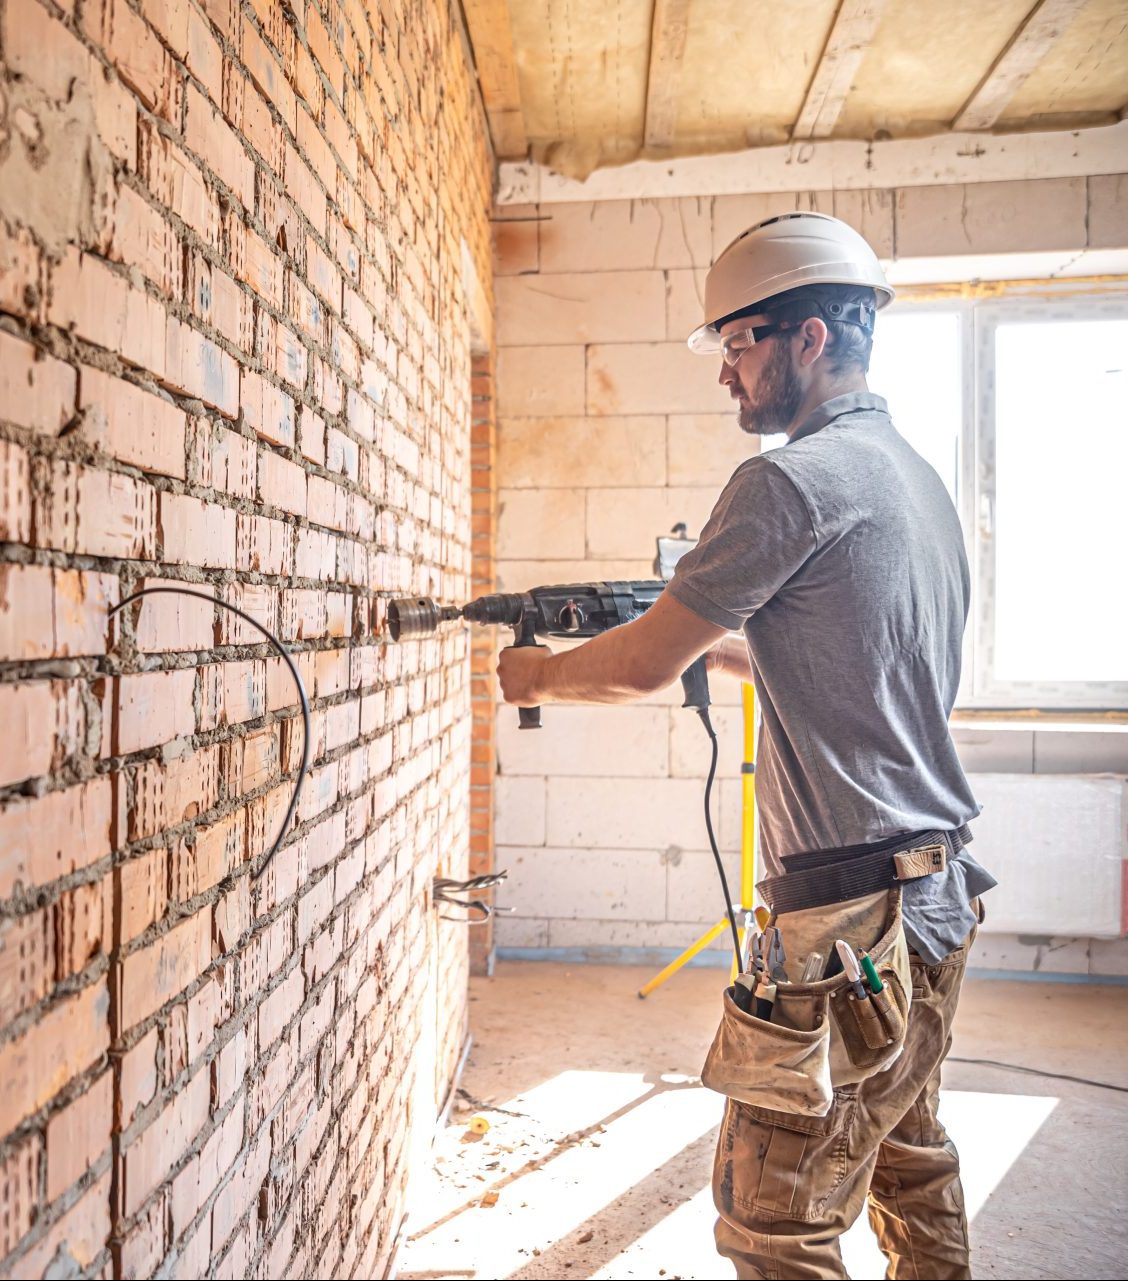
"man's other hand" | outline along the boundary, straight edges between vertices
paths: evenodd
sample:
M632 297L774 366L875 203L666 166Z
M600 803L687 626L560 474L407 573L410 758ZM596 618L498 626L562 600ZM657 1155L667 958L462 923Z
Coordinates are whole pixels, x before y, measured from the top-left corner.
M552 652L546 645L506 647L500 653L497 669L498 677L505 703L524 707L536 707L549 700L543 687L546 675L545 664L552 658Z

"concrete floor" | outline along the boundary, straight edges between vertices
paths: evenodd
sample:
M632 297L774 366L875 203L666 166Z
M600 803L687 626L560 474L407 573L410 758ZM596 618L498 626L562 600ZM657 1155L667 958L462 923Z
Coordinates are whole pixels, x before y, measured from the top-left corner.
M721 1278L732 1273L713 1251L709 1176L721 1101L696 1079L716 1022L724 976L718 970L685 970L644 1002L635 993L650 972L621 967L505 963L493 978L472 981L470 1013L474 1042L450 1122L436 1141L434 1168L414 1186L406 1239L396 1264L399 1278ZM1128 988L971 979L962 1000L952 1058L998 1060L1032 1072L950 1061L945 1074L943 1119L961 1152L977 1278L1123 1278L1128 1271ZM885 1264L863 1217L842 1240L847 1267L854 1278L882 1278ZM1037 1074L1049 1071L1123 1086L1125 1093ZM490 1122L487 1134L474 1135L468 1123L477 1116Z

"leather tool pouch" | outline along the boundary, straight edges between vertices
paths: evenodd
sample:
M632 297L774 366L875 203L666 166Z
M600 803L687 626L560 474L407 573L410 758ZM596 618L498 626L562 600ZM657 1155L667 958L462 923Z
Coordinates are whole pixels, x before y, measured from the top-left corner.
M771 922L783 931L791 973L800 973L809 952L818 951L826 961L834 954L834 940L841 937L869 952L883 984L883 990L858 1001L844 973L810 983L778 983L770 1022L741 1011L732 999L732 987L724 993L721 1022L702 1071L703 1084L741 1102L792 1114L822 1116L830 1110L835 1089L857 1083L891 1066L903 1049L911 995L909 956L902 923L900 886L847 902L771 916Z

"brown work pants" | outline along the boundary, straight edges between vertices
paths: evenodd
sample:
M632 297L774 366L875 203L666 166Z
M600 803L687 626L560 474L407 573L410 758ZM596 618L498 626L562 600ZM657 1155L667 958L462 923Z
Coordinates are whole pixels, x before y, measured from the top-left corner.
M941 1065L951 1045L951 1030L974 928L966 943L934 966L911 954L913 992L904 1051L889 1070L837 1092L827 1117L799 1117L728 1100L715 1161L712 1192L720 1216L715 1229L718 1252L734 1262L737 1278L847 1278L837 1239L857 1218L868 1195L870 1222L889 1261L887 1278L937 1281L970 1277L968 1233L956 1150L936 1116Z

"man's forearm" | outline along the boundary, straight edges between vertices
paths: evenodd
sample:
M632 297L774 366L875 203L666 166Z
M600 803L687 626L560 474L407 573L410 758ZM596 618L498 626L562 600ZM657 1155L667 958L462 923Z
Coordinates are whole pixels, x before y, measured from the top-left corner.
M665 674L658 665L647 661L638 651L637 637L632 631L633 623L609 631L571 650L554 654L545 663L543 669L544 700L556 703L591 703L616 704L634 701L670 684L679 673Z

